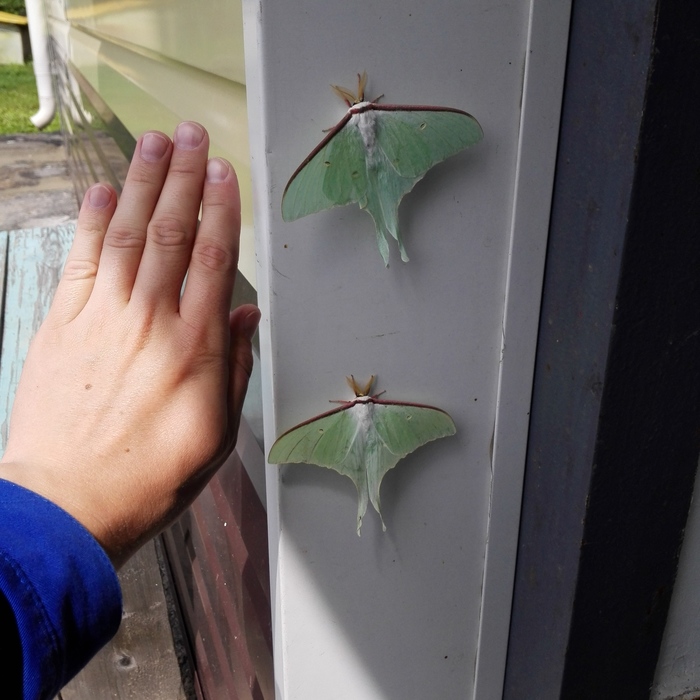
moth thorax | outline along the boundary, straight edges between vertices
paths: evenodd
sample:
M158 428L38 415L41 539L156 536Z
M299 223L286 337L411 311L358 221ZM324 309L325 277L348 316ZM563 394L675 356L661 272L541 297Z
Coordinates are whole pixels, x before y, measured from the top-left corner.
M372 154L374 150L376 141L376 115L374 110L366 110L352 113L350 123L358 128L368 155ZM370 104L368 103L359 103L362 104Z
M373 423L373 415L374 403L370 396L356 397L355 404L357 412L357 418L358 424L366 435Z

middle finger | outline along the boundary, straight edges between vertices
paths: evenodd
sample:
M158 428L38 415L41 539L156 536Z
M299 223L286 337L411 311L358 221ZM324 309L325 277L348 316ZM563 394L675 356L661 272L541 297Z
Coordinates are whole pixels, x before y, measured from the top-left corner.
M145 247L134 287L134 298L145 302L150 306L159 306L174 309L178 308L182 284L190 262L202 197L208 153L209 139L206 130L195 122L184 122L178 126L173 138L174 146L173 154L164 186L149 224Z

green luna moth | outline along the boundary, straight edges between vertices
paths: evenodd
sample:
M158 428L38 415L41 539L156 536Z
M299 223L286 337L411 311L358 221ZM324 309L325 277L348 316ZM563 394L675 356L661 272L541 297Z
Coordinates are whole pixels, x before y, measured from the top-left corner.
M329 130L325 137L293 174L284 191L282 202L282 216L285 221L292 221L318 211L355 202L368 211L374 220L379 249L385 264L389 261L388 234L397 240L403 262L409 261L398 229L398 208L401 200L432 166L481 140L484 133L474 117L458 109L430 106L378 104L379 98L365 102L364 93L367 76L364 72L358 79L357 96L345 88L333 85L333 90L348 104L348 111L338 124Z
M358 386L353 376L346 378L356 397L350 401L338 401L339 407L303 422L281 435L272 446L268 460L271 464L294 463L309 463L333 469L352 480L358 492L357 532L359 536L363 517L370 501L381 518L379 490L384 475L404 457L429 441L454 434L457 430L450 416L440 409L425 405L381 400L378 395L370 395L374 376L363 386Z

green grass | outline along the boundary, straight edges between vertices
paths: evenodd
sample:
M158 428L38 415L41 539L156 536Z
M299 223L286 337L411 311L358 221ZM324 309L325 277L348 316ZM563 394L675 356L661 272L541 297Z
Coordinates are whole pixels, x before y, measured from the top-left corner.
M24 133L37 133L38 131L32 124L28 118L38 111L38 100L34 75L32 65L8 64L10 65L0 65L0 135ZM55 116L52 122L43 131L49 132L60 130L59 116Z
M24 0L0 0L0 11L8 12L8 13L26 16L26 10Z

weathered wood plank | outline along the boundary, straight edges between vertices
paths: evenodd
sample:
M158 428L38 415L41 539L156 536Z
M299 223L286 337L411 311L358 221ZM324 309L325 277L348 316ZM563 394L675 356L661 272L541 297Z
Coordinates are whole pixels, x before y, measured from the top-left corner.
M4 291L2 347L0 351L0 445L4 451L6 442L10 415L18 382L31 339L48 311L60 274L64 260L73 238L75 224L68 224L49 228L41 228L13 231L8 234L6 273L6 282Z
M124 600L122 624L115 638L99 652L79 675L61 691L60 700L93 700L97 698L117 698L121 700L185 700L186 696L181 680L179 666L173 645L165 598L153 541L144 546L123 568L119 574Z
M196 667L196 676L206 697L236 700L274 700L274 691L266 513L238 453L238 448L211 480L193 504L165 534L165 542Z
M59 695L64 700L91 700L110 697L122 700L182 700L186 697L174 648L164 592L154 544L149 541L123 569L119 574L124 600L123 620L118 634ZM0 353L0 446L4 450L15 391L31 339L47 312L54 294L65 258L73 239L75 223L54 227L0 232L0 298L2 302L2 331Z

